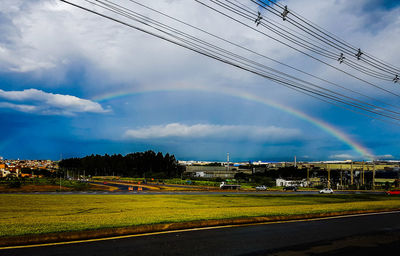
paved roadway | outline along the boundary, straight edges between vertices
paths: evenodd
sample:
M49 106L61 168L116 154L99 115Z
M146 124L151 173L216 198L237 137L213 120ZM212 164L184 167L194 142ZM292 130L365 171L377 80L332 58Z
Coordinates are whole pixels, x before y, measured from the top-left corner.
M206 191L208 190L200 191L155 191L143 188L144 191L137 191L137 188L134 187L134 191L129 191L127 186L121 185L121 189L114 191L79 191L57 192L42 192L18 193L14 192L8 193L0 193L3 194L63 194L65 195L72 194L76 195L81 194L104 195L110 194L111 195L126 195L130 194L145 195L200 195L223 194L228 194L232 195L239 194L248 194L253 195L257 194L262 195L282 195L286 194L297 195L306 195L319 194L318 191L299 191L295 192L273 191L228 191L224 190L218 191ZM364 191L356 191L358 192L350 191L335 191L334 194L365 194L384 195L386 192Z
M146 191L147 194L199 194L203 195L210 194L222 194L220 193L227 194L255 194L253 193L262 194L285 194L289 193L296 194L304 194L302 195L311 194L319 194L319 190L309 191L300 190L295 192L291 191L254 191L232 190L218 190L218 188L214 188L211 192L203 187L190 186L186 186L166 184L161 186L175 187L184 188L191 188L189 189L197 188L204 189L201 191L157 191L151 190L145 187L142 187L143 191L147 190ZM118 188L118 190L110 193L115 193L128 192L132 193L132 191L128 191L128 187L133 187L133 191L137 191L137 185L133 184L125 183L127 184L109 182L105 185L116 187ZM334 194L383 194L386 192L376 191L335 191ZM104 183L96 182L90 182L90 183L102 185ZM146 184L155 186L161 184L151 183ZM104 193L103 191L99 193Z
M138 189L138 185L134 184L128 184L110 183L108 182L105 184L101 182L89 182L90 184L94 184L110 186L118 188L119 191L129 191L129 187L133 187L131 188L135 191L139 190ZM144 187L142 187L142 190L149 190L148 188Z
M394 213L388 213L305 221L266 224L181 232L166 233L154 235L136 236L126 238L71 244L26 248L0 250L0 255L7 256L11 255L20 256L33 255L37 256L58 255L83 255L87 256L96 255L118 255L122 256L135 255L268 255L358 255L382 255L381 251L400 250L400 212Z

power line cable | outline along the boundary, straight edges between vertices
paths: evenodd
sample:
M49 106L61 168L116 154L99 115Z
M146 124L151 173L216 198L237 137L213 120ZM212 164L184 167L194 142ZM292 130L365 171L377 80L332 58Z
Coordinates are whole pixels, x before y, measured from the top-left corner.
M367 75L370 75L375 78L387 81L392 81L394 74L390 75L385 74L359 64L355 62L348 58L343 58L343 61L340 62L361 72ZM258 25L262 25L266 23L270 24L277 29L281 29L284 34L288 34L294 36L302 41L307 44L311 44L311 43L307 41L312 41L319 44L320 43L310 37L302 34L297 31L290 28L282 24L278 24L271 19L262 19ZM320 50L325 51L327 54L319 54L325 57L335 60L339 60L337 57L344 53L338 52L333 52L329 50L325 47L312 44L312 45ZM236 6L247 12L251 16L250 20L254 18L256 11L244 4L239 2L238 0L232 0L236 2ZM282 34L273 29L269 29L271 27L263 26L280 36L282 36ZM225 1L234 4L228 0ZM348 62L352 64L354 65L348 65ZM286 29L282 29L283 26ZM288 32L289 29L292 32ZM296 33L297 35L292 34ZM330 56L325 55L329 54ZM316 51L313 52L317 53Z
M215 46L204 41L194 37L170 27L165 25L145 16L138 14L138 13L107 0L103 0L113 4L119 8L122 8L126 10L135 15L135 21L137 17L136 15L139 15L139 18L145 18L145 24L147 25L152 22L156 22L157 25L161 25L163 28L167 28L170 31L177 33L186 37L196 42L204 44L208 47L212 47L212 54L219 54L213 50L221 51L229 55L228 59L229 57L232 61L232 57L237 58L241 60L252 64L257 66L257 68L261 68L269 70L279 74L284 75L291 78L291 79L295 79L301 82L329 92L331 93L335 93L343 97L348 99L353 100L353 106L358 105L356 106L361 107L367 111L371 109L379 108L378 106L372 105L347 96L342 94L339 94L330 90L308 82L297 78L282 72L276 70L238 55L232 53L221 48ZM114 7L107 4L106 5L112 8L117 11L121 11ZM368 109L367 110L363 104L366 104ZM198 45L195 47L201 47L204 51L204 48ZM101 3L103 2L99 0L95 0ZM246 64L248 63L239 62L242 64ZM354 104L354 101L359 102ZM264 70L257 70L264 72ZM270 76L274 74L269 73ZM123 12L122 14L127 17ZM345 103L348 103L347 99ZM222 57L227 57L226 55ZM362 103L361 105L357 103ZM118 13L121 14L121 12ZM251 67L254 68L254 66Z
M369 96L345 87L322 78L301 70L269 57L263 54L261 54L243 46L235 43L229 40L227 40L221 37L211 33L203 29L201 29L188 23L175 18L160 11L145 5L133 0L129 0L129 1L154 12L175 21L202 32L208 35L218 39L226 43L230 44L254 54L284 66L292 69L296 71L307 75L319 80L340 88L359 95L364 97L375 101L395 108L399 108L398 106L392 105ZM103 1L109 2L108 0ZM393 113L398 113L397 111Z
M378 69L383 72L390 73L390 76L384 73L380 73L373 69L363 66L359 63L354 63L350 58L346 58L345 65L348 62L352 62L353 64L351 67L358 65L362 67L364 74L370 75L371 72L372 76L378 79L386 80L387 81L391 81L395 74L389 70L377 66L367 60L361 59L364 62ZM334 47L334 48L339 51L335 53L325 48L318 46L317 47L330 54L329 58L335 60L343 53L343 49L335 46L328 42L322 41L327 44ZM287 21L295 26L299 29L311 35L311 33L303 28L298 24L294 24L288 17ZM254 3L277 16L280 17L280 15L261 5L255 1L251 0ZM279 27L279 25L274 25L283 31L286 34L292 34ZM352 55L352 52L344 51L348 53L345 57ZM263 19L263 22L269 23L269 20ZM325 57L327 57L326 54L319 54ZM242 10L246 10L242 7L241 8ZM308 44L309 42L304 41ZM230 2L229 0L225 2ZM250 14L254 14L254 12Z
M381 87L373 83L361 78L354 75L348 72L334 66L316 57L296 48L286 43L255 28L250 26L243 22L217 9L198 0L194 0L197 2L210 9L215 11L216 12L245 26L261 34L286 46L307 56L332 68L345 74L365 83L378 89L386 92L395 96L400 97L400 95L387 89Z
M296 18L316 31L315 33L322 33L322 35L330 38L343 45L343 47L347 48L351 51L357 51L357 47L345 41L339 37L328 31L322 28L316 24L298 14L294 10L290 10L290 13ZM369 60L365 59L361 57L360 60L368 63L375 66L376 68L385 69L393 73L397 74L400 72L400 68L381 60L380 59L369 54L365 52L362 52L363 55L369 57ZM270 0L266 0L282 9L284 9L284 7L278 3ZM256 0L261 3L265 6L269 7L269 5L262 0ZM294 20L289 17L288 18L290 20ZM349 55L354 57L353 54Z
M221 50L227 53L235 58L239 58L241 60L249 62L252 64L258 65L259 67L266 68L270 70L272 70L272 69L259 64L259 63L252 61L237 55L233 54L228 51L225 51L224 49L213 47L213 45L211 45L214 49L221 51ZM349 103L349 101L341 99L340 102L344 103L345 104L351 104L352 106L361 108L372 113L379 114L387 117L391 117L390 116L380 113L366 109L371 107L367 106L367 108L363 105L358 104L353 102ZM150 22L155 21L147 17L141 15L141 17L145 17L146 19L144 23L143 24L150 26L148 23L150 20ZM309 83L308 84L318 88L326 90L325 88L322 88L313 84ZM340 96L353 100L353 99L344 95L340 95ZM209 47L210 45L206 42L202 41L199 42L204 44L205 42ZM274 70L272 71L282 74L284 74L284 73ZM179 32L180 35L188 36L187 34L182 34L182 32ZM306 81L297 79L298 80L304 83L308 83ZM192 41L194 37L189 36L189 37ZM196 38L194 40L198 42L200 41ZM213 51L212 51L214 55L217 52ZM173 33L178 31L174 29ZM245 64L247 63L239 62L241 64ZM296 79L295 77L289 76L289 77ZM103 2L98 0L97 0L97 2ZM136 22L137 21L137 17L135 17ZM232 60L232 59L233 58L229 57L228 58ZM172 27L166 27L169 29ZM196 47L200 47L197 44ZM200 46L203 50L205 49ZM322 91L318 91L320 94L321 92ZM227 57L226 55L222 57ZM326 96L327 95L324 91L323 94L324 92ZM138 13L132 12L136 14ZM119 6L116 4L115 4L115 5ZM121 14L120 11L119 14ZM160 24L161 23L157 24L160 25ZM193 44L190 45L193 46ZM254 66L251 67L254 68ZM258 71L260 71L259 68ZM271 75L271 73L268 74ZM285 74L286 75L288 76L289 75ZM164 32L166 31L161 31Z
M122 21L112 17L108 16L78 5L64 0L59 0L61 1L82 9L89 12L96 14L100 16L122 24L159 38L170 42L183 47L201 54L215 59L250 72L284 85L297 88L297 89L312 93L323 97L341 102L343 101L336 99L338 98L327 97L325 93L321 94L317 91L310 90L307 88L302 88L295 85L297 84L291 84L287 82L290 80L280 80L275 77L271 77L257 71L248 66L242 66L230 61L208 53L210 52L200 51L200 50L181 43L177 42L165 37L150 31L138 27ZM142 21L141 23L145 25L149 25ZM165 34L170 35L169 32ZM165 32L161 30L160 31ZM91 1L86 1L89 2Z
M326 33L337 40L339 42L340 42L353 50L357 51L357 47L347 42L341 38L319 26L306 18L297 13L293 10L291 10L292 14L296 17L304 22L309 25L317 28L317 29ZM382 64L387 66L390 67L397 72L400 72L400 68L393 65L370 54L364 51L364 55L368 56L375 61ZM283 9L284 7L278 3L270 0L267 0L270 2L279 6ZM262 2L264 1L259 1Z

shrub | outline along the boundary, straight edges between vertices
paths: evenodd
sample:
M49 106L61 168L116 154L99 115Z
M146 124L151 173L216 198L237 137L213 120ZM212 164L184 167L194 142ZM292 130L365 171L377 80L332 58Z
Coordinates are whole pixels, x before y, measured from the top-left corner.
M218 177L214 180L217 182L222 182L224 180L220 177Z
M8 184L7 184L9 188L19 188L23 185L22 184L20 180L16 178L17 179L13 179L9 180Z

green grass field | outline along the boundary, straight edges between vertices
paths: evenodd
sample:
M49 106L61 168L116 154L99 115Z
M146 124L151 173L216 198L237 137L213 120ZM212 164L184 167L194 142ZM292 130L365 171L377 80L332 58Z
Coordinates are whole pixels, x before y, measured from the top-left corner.
M123 227L147 224L166 223L200 220L266 216L320 213L338 211L384 209L400 209L400 198L371 195L224 195L34 195L0 194L0 237L5 237L32 234L40 234L54 232L89 230L114 227Z

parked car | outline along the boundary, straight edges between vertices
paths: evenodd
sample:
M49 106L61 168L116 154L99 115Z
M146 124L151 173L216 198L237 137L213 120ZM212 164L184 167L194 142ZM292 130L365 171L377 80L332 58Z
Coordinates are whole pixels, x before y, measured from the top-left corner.
M392 191L388 191L387 190L386 195L400 195L400 190L390 190Z
M287 186L282 189L285 191L289 191L289 190L293 191L297 191L297 187L295 186Z
M264 191L268 189L267 188L265 185L260 185L262 186L258 186L257 185L256 190L260 191Z
M318 192L321 194L333 194L333 190L329 188L325 188L321 190Z

